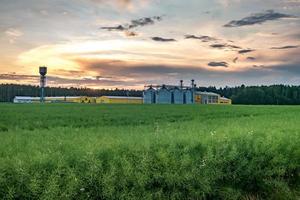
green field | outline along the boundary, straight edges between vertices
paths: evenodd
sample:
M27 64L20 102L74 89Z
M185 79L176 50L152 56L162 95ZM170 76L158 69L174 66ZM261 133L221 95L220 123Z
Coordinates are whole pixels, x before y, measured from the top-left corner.
M0 104L0 199L249 199L300 199L300 106L228 106L176 105L86 105L80 104L24 105Z

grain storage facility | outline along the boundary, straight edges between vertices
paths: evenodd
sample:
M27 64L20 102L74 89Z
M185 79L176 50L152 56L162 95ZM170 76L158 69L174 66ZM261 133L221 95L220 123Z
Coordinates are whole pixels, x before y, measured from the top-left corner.
M144 92L143 95L143 100L145 104L190 104L194 103L194 88L195 90L194 80L192 80L192 85L190 86L183 86L183 82L181 79L180 85L175 86L173 85L149 85L145 86Z
M119 96L103 96L96 98L96 103L113 104L142 104L143 102L143 98L141 97L135 97Z
M196 85L194 84L194 80L191 80L191 86L183 86L183 82L181 79L180 85L176 86L172 85L146 85L144 90L143 97L143 102L146 104L231 104L231 100L227 98L223 97L216 93L210 92L203 92L197 91Z

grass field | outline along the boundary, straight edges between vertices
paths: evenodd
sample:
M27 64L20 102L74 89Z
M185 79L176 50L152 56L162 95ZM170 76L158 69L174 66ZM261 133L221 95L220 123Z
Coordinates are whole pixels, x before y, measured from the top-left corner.
M233 106L159 105L84 105L80 104L24 105L0 104L0 199L249 199L300 199L300 106Z

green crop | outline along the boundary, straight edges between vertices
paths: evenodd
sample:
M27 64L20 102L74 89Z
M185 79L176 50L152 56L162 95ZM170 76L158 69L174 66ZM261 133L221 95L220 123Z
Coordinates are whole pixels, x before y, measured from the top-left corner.
M195 199L300 199L300 106L237 106L173 105L96 105L74 104L26 104L22 105L0 104L0 199Z

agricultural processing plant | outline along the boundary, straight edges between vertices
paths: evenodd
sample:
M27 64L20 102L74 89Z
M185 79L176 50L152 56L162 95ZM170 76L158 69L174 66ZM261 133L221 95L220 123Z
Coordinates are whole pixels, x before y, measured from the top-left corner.
M300 0L0 0L0 200L300 200Z

